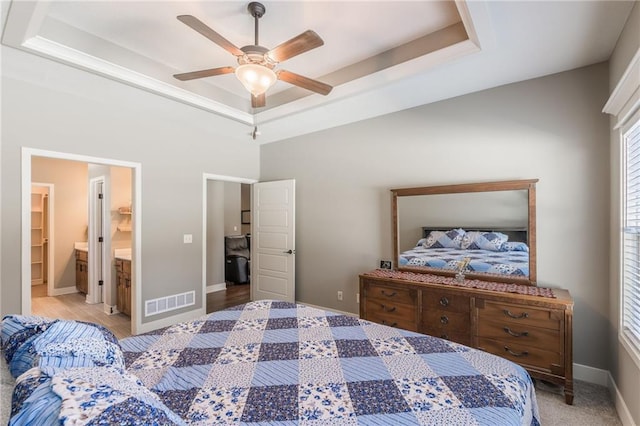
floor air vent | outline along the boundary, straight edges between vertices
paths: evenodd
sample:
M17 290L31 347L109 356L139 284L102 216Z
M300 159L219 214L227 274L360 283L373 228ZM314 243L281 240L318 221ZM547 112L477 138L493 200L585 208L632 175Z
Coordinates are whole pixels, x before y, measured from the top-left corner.
M146 317L177 309L195 304L195 291L188 292L150 300L145 301L145 315Z

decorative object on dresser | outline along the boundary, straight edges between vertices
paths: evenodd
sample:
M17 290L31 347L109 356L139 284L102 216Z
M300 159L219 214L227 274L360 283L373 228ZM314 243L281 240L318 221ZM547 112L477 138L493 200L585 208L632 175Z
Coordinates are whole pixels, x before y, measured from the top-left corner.
M515 362L526 368L531 376L564 386L566 404L573 402L572 347L573 300L567 290L536 287L536 179L508 181L392 189L393 248L398 271L380 269L360 275L360 318L396 327L431 335L487 351Z

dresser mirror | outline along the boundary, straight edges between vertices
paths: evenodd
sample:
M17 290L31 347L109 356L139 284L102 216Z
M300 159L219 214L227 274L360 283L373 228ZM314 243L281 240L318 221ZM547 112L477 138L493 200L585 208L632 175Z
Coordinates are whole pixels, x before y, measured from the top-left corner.
M392 189L394 256L397 269L414 272L429 273L494 281L532 285L536 284L536 208L535 186L537 179Z

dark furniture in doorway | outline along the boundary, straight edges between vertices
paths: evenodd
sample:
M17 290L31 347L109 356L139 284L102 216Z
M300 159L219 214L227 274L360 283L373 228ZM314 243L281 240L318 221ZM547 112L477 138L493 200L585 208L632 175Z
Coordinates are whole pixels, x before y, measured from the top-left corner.
M225 236L225 281L236 284L243 284L249 282L250 261L250 254L249 237L245 235L240 235L236 236Z

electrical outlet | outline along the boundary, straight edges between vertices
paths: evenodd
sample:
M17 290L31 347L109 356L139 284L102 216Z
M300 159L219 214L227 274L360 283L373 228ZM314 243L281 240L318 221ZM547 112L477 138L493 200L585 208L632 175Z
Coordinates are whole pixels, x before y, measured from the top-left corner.
M343 293L342 291L338 291L337 294L337 299L340 301L344 300L343 299Z
M193 238L192 234L184 234L183 237L184 244L189 244L193 242Z

